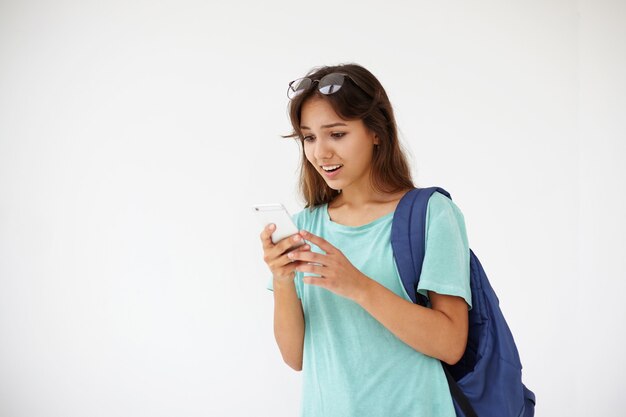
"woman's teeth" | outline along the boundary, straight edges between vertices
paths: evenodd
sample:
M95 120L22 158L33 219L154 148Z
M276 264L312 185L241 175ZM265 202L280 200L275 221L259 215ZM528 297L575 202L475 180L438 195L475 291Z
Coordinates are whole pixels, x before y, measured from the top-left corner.
M331 172L337 169L343 165L335 165L333 166L328 166L322 167L323 170L327 172Z

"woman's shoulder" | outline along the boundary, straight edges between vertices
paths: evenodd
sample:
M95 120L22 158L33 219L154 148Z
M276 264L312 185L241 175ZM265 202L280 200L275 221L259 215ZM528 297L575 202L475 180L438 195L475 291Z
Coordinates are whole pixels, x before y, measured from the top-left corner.
M427 231L427 235L437 234L461 236L464 241L467 242L465 218L459 207L449 198L438 192L434 192L429 199L427 210L427 221L426 225Z
M465 233L466 228L464 215L461 210L453 200L438 192L434 192L429 199L427 209L427 221L426 225L427 229L434 227L441 228L441 227L461 230Z
M459 207L455 203L452 199L438 192L434 192L429 199L428 204L428 211L434 216L445 214L452 214L463 217L463 215Z

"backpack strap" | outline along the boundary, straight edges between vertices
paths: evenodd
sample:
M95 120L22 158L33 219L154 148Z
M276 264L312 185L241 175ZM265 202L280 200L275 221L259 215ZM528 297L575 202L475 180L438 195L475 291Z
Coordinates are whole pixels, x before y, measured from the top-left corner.
M435 187L415 188L406 193L397 205L392 223L391 241L396 262L401 279L406 292L414 303L427 306L427 298L417 292L425 251L425 236L426 216L428 201L434 192L439 192L451 199L450 193L441 188Z

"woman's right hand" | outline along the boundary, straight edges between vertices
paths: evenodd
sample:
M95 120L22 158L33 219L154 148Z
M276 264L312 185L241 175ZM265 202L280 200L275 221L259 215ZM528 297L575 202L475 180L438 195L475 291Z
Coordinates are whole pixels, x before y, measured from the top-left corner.
M287 257L287 253L291 252L290 248L304 239L297 233L282 239L275 244L271 241L271 235L273 231L268 225L263 230L260 236L263 246L264 255L263 259L271 271L275 280L286 281L295 279L295 268L307 262L302 261L293 261ZM310 250L310 246L305 243L292 251L306 251ZM301 240L293 240L296 236Z

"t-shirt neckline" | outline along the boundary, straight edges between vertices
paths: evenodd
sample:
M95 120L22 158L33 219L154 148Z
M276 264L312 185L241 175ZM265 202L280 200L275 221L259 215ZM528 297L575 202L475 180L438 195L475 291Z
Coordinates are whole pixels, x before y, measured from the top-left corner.
M379 217L368 223L362 225L356 226L345 225L332 221L329 214L328 209L328 203L324 203L324 205L322 208L326 222L334 227L334 228L349 231L360 231L374 227L390 218L392 218L395 212L395 209L389 213Z

